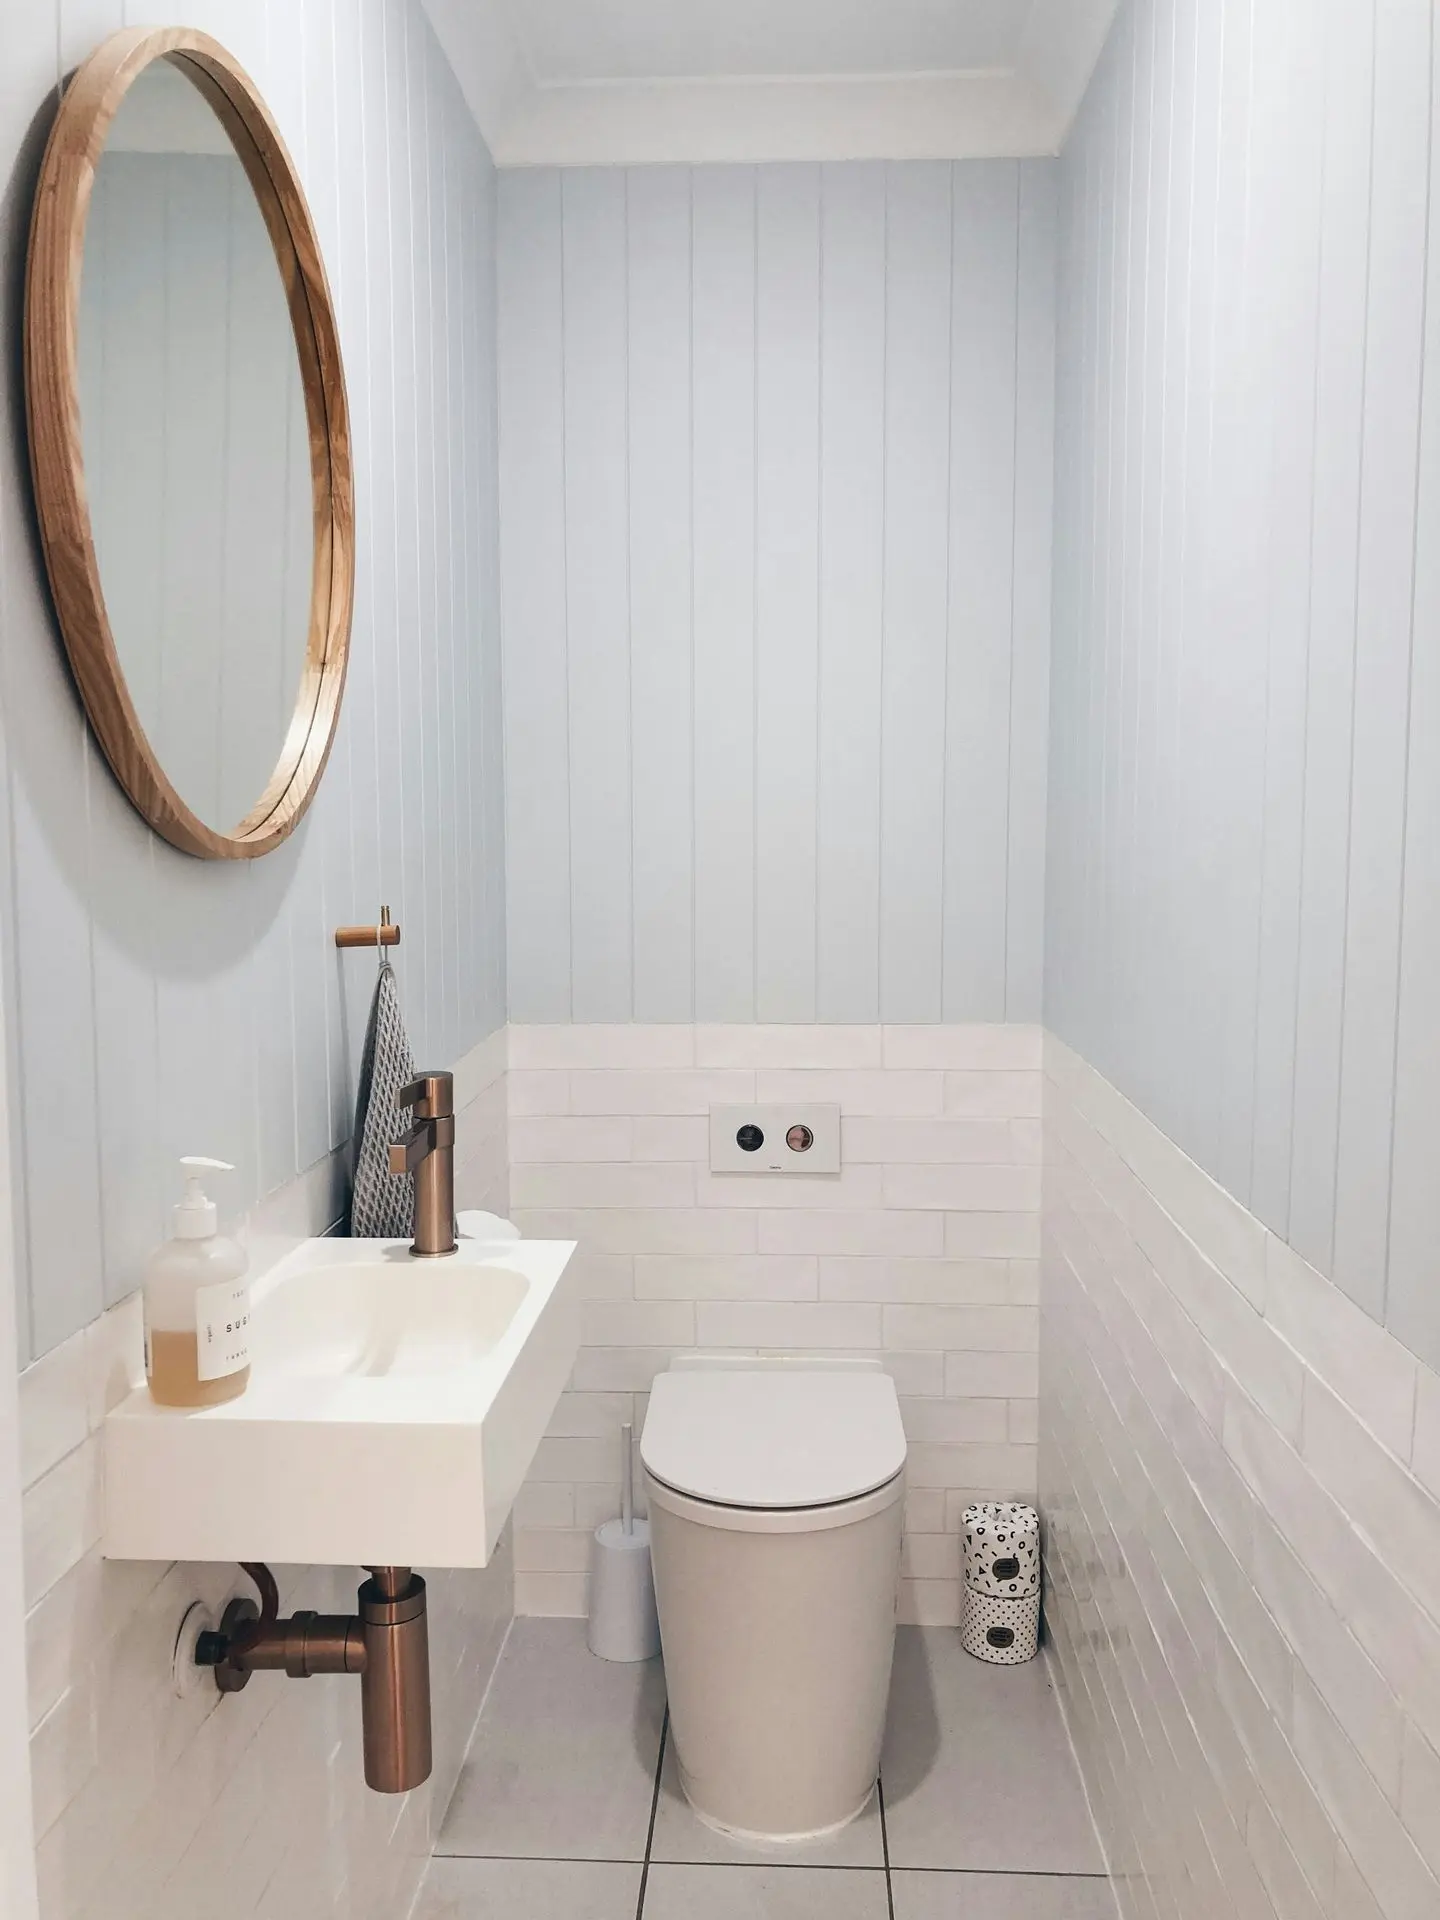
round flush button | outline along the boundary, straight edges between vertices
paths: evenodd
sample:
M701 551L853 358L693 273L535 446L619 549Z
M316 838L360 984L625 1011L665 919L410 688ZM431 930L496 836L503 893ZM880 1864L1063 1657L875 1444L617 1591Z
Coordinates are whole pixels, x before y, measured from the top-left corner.
M814 1143L814 1135L810 1128L802 1124L796 1124L789 1129L786 1136L786 1144L793 1152L800 1153L808 1151Z
M747 1124L740 1127L736 1135L736 1143L743 1151L752 1153L757 1151L764 1145L764 1134L761 1128L753 1124Z

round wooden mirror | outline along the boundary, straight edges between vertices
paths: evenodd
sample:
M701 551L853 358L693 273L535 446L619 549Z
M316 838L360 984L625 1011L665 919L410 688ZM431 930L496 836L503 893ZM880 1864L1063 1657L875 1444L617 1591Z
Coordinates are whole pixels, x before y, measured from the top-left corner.
M32 223L26 293L25 370L32 464L44 553L65 646L92 726L120 784L157 833L202 858L255 858L293 831L318 789L338 718L347 662L354 579L354 505L347 408L336 323L314 225L290 156L254 84L225 50L203 33L180 29L136 29L114 35L76 72L63 98L44 158Z

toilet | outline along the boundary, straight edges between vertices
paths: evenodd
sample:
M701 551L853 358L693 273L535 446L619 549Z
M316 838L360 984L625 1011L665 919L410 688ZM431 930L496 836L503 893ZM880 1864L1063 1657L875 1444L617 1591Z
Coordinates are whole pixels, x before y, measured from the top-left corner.
M876 1362L683 1355L654 1382L641 1443L671 1726L681 1782L690 1804L704 1823L749 1841L779 1846L818 1838L842 1828L868 1804L878 1770L894 1643L906 1446L894 1384Z

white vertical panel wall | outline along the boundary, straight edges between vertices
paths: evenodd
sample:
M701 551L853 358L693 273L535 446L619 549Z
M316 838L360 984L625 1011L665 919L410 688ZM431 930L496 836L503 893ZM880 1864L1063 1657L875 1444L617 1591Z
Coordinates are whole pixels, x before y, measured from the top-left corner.
M1440 1360L1436 1075L1440 1060L1440 768L1435 650L1440 499L1440 247L1430 246L1435 32L1429 1L1137 0L1122 13L1062 164L1055 606L1046 947L1046 1021L1262 1220L1429 1362Z
M398 963L417 1053L449 1063L504 1020L504 922L494 439L493 169L448 66L413 0L194 0L182 17L222 39L252 72L275 113L307 186L337 301L354 427L359 511L358 593L351 671L336 748L316 805L291 843L257 864L200 864L158 842L120 796L86 730L59 649L34 539L19 394L7 382L0 447L0 601L6 952L24 1271L22 1352L44 1353L133 1285L139 1260L161 1232L174 1155L203 1150L238 1163L224 1198L236 1212L321 1159L345 1137L374 958L336 956L330 929L390 903L405 930ZM133 0L15 0L0 8L0 234L9 285L21 270L29 200L59 80L110 31L157 15Z
M901 1022L1034 1020L1039 1014L1052 461L1054 169L1048 162L519 171L500 179L501 468L511 1013L520 1022Z

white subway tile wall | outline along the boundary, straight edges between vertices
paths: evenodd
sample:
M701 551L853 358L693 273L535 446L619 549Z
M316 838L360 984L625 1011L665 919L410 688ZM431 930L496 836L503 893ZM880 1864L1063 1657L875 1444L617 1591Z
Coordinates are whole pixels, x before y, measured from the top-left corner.
M100 1553L101 1428L105 1414L143 1374L139 1296L132 1295L21 1374L27 1656L41 1920L391 1920L406 1912L426 1865L514 1607L510 1540L484 1571L429 1574L435 1768L427 1786L398 1800L370 1793L363 1784L358 1685L338 1677L296 1684L268 1674L223 1700L211 1686L182 1701L171 1689L171 1653L183 1607L201 1598L218 1614L231 1593L252 1591L237 1567L106 1561ZM503 1029L457 1066L457 1196L459 1205L508 1212ZM255 1209L240 1229L257 1264L336 1221L337 1171L329 1159ZM359 1569L277 1568L283 1607L351 1612Z
M619 1510L619 1426L641 1427L650 1382L681 1348L879 1354L896 1381L912 1446L900 1617L924 1624L955 1624L959 1611L958 1530L963 1506L976 1495L1032 1496L1035 1489L1040 1033L1030 1026L582 1026L511 1027L509 1084L513 1215L526 1234L574 1237L581 1246L572 1274L584 1297L584 1349L516 1513L516 1607L521 1613L584 1614L589 1531ZM811 1178L711 1175L708 1164L708 1106L790 1098L838 1102L842 1110L842 1173Z
M1127 1920L1212 1920L1221 1911L1259 1920L1420 1920L1440 1912L1440 1482L1435 1474L1440 1381L1332 1284L1266 1231L1077 1055L1047 1036L1039 1480L1047 1527L1048 1623L1064 1701Z

